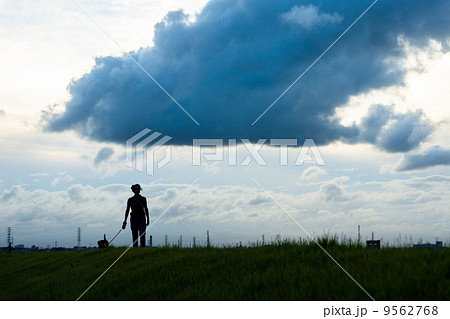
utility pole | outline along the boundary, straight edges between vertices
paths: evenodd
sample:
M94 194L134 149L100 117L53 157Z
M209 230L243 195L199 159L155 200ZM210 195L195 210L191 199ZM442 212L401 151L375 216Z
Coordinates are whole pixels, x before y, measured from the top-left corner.
M193 240L193 248L197 247L196 246L196 238L194 235Z
M168 246L168 236L166 233L165 238L165 246Z
M78 227L77 238L77 247L81 247L81 227Z
M11 242L12 244L11 237L11 227L8 227L7 230L7 248Z
M265 238L263 233L262 238L262 246L266 245L265 244Z
M182 235L180 235L179 244L179 245L181 248L183 244L182 243Z
M361 241L360 230L360 225L358 225L358 243L362 242Z
M210 239L209 230L207 230L207 247L210 247Z

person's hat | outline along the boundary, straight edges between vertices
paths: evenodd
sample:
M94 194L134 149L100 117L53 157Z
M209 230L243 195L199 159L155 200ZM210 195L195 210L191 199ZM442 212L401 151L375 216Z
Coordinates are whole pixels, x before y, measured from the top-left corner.
M139 185L141 184L135 184L131 186L131 188L132 190L138 188L136 189L142 190L141 186Z

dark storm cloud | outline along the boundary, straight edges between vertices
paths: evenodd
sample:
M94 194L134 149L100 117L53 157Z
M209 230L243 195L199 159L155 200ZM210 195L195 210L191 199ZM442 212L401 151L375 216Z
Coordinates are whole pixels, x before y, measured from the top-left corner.
M421 142L426 140L433 130L432 124L427 120L426 120L421 112L411 112L404 114L399 114L394 116L391 123L384 129L380 132L377 145L381 148L389 152L406 152L417 147Z
M400 163L397 169L399 171L405 171L423 169L440 165L450 165L450 149L445 149L439 146L434 146L424 151L423 154L410 154L406 155Z
M127 57L100 57L91 71L68 86L72 97L62 114L46 113L47 129L53 131L74 130L94 140L122 143L145 127L173 137L171 144L192 145L192 138L249 138L253 140L261 138L311 138L320 145L342 140L350 143L370 142L389 152L407 151L417 146L431 131L430 125L419 112L397 115L383 107L380 115L358 126L342 126L334 116L335 109L347 102L350 96L376 89L402 84L404 72L396 61L404 55L398 40L400 36L416 46L425 47L431 39L444 43L450 36L450 2L417 0L380 1L268 112L252 127L253 121L360 15L373 1L311 1L211 0L193 23L187 23L187 17L181 12L170 12L155 28L154 46L129 53L172 94L201 125L196 125L132 60ZM395 121L396 125L384 126Z
M389 152L405 152L415 148L423 141L425 141L433 131L433 127L430 121L419 111L400 114L395 114L392 107L380 105L370 107L367 116L363 118L360 127L360 132L359 141L364 142L368 142L377 145L379 148Z

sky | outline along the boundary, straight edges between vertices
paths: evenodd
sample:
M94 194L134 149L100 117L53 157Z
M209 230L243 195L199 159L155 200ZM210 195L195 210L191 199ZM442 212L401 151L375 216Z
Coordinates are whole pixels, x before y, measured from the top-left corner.
M153 0L91 1L0 1L0 168L0 246L6 246L6 229L11 226L14 244L75 247L78 227L82 228L82 245L95 246L105 233L110 240L121 227L131 184L140 183L150 208L153 242L162 245L166 233L170 243L177 243L181 234L184 246L190 246L195 235L197 243L204 244L208 229L215 245L232 245L266 239L335 235L356 240L359 224L363 241L373 234L384 243L450 241L450 142L450 110L448 106L450 81L450 2L442 0L327 1L196 0L172 1ZM150 173L148 164L139 170L139 154L130 149L132 165L128 165L126 141L145 129L149 130L134 145L155 132L162 147L154 150L155 165ZM129 227L113 241L119 246L132 243ZM167 158L166 166L156 166Z

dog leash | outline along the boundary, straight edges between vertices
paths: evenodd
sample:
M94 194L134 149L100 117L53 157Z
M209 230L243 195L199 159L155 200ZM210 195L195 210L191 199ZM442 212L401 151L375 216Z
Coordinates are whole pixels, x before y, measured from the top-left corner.
M110 245L111 243L119 234L122 230L121 228L118 233L113 237L109 243Z

